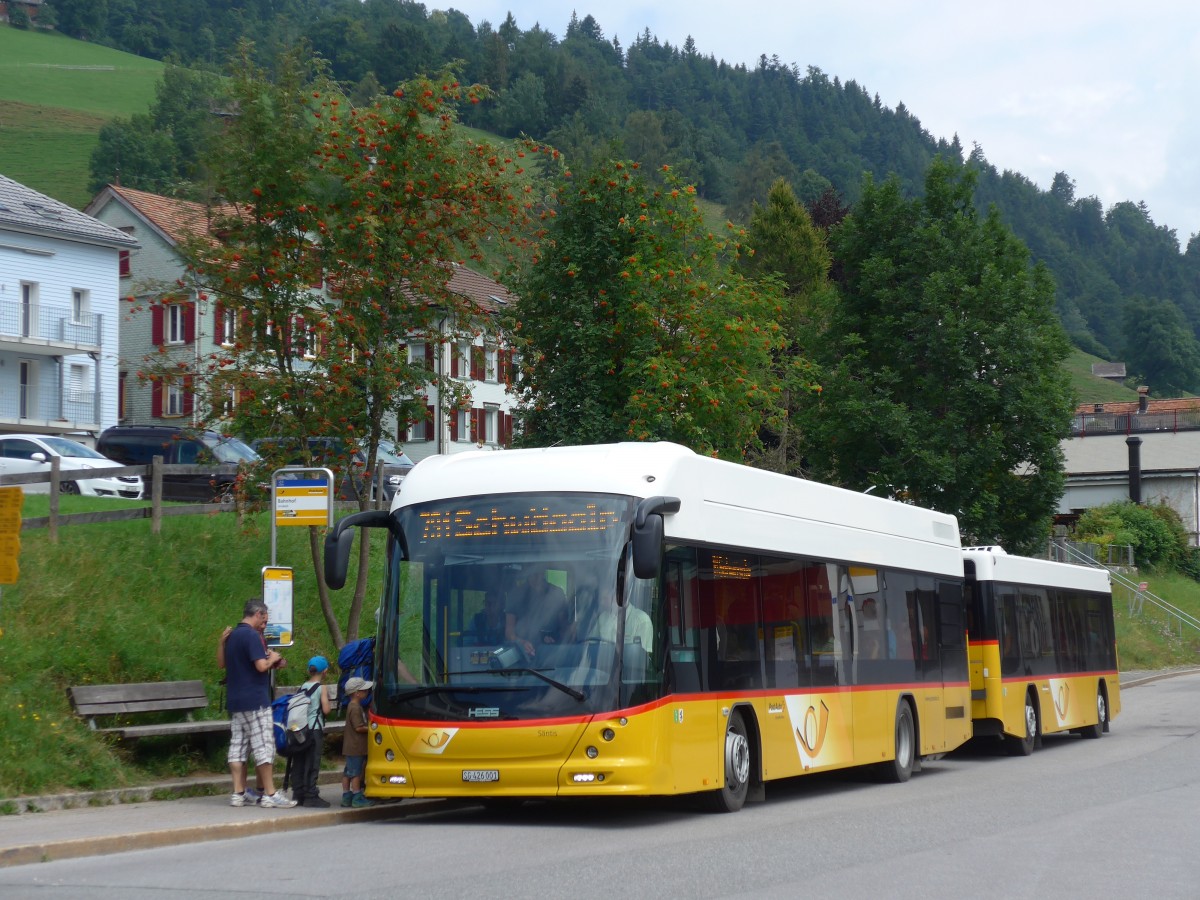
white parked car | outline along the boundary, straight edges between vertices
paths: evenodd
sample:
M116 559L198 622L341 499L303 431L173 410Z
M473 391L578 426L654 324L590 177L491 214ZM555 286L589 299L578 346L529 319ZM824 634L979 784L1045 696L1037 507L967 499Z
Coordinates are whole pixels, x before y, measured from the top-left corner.
M60 493L93 496L113 496L139 500L143 491L143 479L137 475L103 476L102 469L121 468L122 464L109 459L91 448L72 440L55 436L32 434L0 434L0 476L33 473L49 473L53 456L60 456L60 470L88 469L97 471L98 477L77 480L72 477L64 477L60 483ZM26 493L49 493L49 481L38 483L20 485Z

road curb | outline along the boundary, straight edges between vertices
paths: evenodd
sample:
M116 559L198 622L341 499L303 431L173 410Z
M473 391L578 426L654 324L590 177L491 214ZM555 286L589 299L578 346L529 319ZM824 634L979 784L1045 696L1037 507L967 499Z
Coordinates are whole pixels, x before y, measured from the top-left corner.
M227 839L271 833L283 833L310 828L390 820L445 809L447 801L437 799L389 802L366 808L352 809L335 808L327 811L290 814L282 811L276 817L227 823L190 826L117 835L41 842L0 849L0 868L45 862Z

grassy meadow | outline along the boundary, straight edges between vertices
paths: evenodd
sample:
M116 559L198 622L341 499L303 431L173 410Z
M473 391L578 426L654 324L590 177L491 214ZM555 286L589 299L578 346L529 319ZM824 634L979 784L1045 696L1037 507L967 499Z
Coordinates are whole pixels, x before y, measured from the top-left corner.
M266 513L251 514L242 523L234 513L164 518L159 536L150 534L150 520L60 527L58 543L51 543L46 529L22 531L19 583L0 588L0 691L9 701L0 706L0 798L65 788L85 790L136 784L152 778L225 769L223 740L206 752L203 744L184 747L175 739L142 740L136 753L89 731L70 711L65 688L76 684L198 679L205 681L210 701L206 716L223 718L221 672L215 664L215 644L223 627L238 622L245 599L261 594L261 568L270 563L270 520ZM277 564L294 567L295 645L282 651L289 664L278 681L298 684L308 658L317 653L337 657L319 605L305 527L278 530ZM134 502L64 496L60 512L67 513L139 505ZM330 595L341 627L344 631L353 584ZM372 629L380 582L377 571L364 600L364 620ZM48 514L48 498L27 496L23 516L29 518Z
M101 126L108 120L146 111L155 96L155 86L163 68L162 63L54 34L16 29L0 23L0 173L75 208L82 208L92 198L87 186L88 161Z
M0 799L65 789L90 790L144 783L156 778L225 771L224 741L185 743L173 738L151 739L125 747L91 731L71 713L65 691L72 684L203 679L211 702L206 715L221 718L221 672L214 663L215 643L223 627L238 621L243 600L260 592L261 567L270 563L270 525L264 512L241 521L232 513L165 518L160 536L151 535L149 520L61 527L57 544L50 542L47 530L23 531L19 583L0 588L0 694L8 699L0 708ZM277 563L295 567L296 646L283 650L289 665L280 682L294 683L310 655L335 653L319 607L305 529L280 528ZM1152 614L1132 619L1123 591L1115 599L1121 669L1152 669L1195 664L1200 635L1183 634ZM1152 590L1178 607L1200 617L1200 584L1175 576L1149 579ZM63 497L62 513L137 505L135 501ZM381 575L376 564L364 601L364 630L369 634ZM330 594L339 622L344 629L351 594L350 589ZM25 498L25 518L47 515L47 497ZM381 558L383 535L378 534L373 559Z

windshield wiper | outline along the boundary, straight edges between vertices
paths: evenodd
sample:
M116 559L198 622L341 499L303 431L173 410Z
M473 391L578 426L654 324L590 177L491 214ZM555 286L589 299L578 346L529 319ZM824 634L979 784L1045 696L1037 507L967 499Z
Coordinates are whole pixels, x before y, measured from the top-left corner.
M537 669L526 667L510 667L499 669L490 669L493 674L530 674L565 693L580 702L586 700L586 695L572 687L546 675Z
M461 685L443 684L445 685L432 685L401 692L394 692L388 695L389 702L403 702L438 693L449 692L459 692L474 693L480 691L493 691L499 689L493 686Z

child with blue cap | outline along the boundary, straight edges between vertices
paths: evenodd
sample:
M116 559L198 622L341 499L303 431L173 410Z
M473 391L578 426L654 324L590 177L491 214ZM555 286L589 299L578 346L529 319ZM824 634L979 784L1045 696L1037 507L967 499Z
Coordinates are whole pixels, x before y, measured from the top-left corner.
M308 661L308 678L300 688L309 698L308 725L313 738L305 748L291 760L293 771L293 799L300 805L310 807L329 807L330 803L320 797L318 786L321 758L324 746L323 730L326 716L330 712L331 706L324 679L329 668L328 660L324 656L316 655Z

